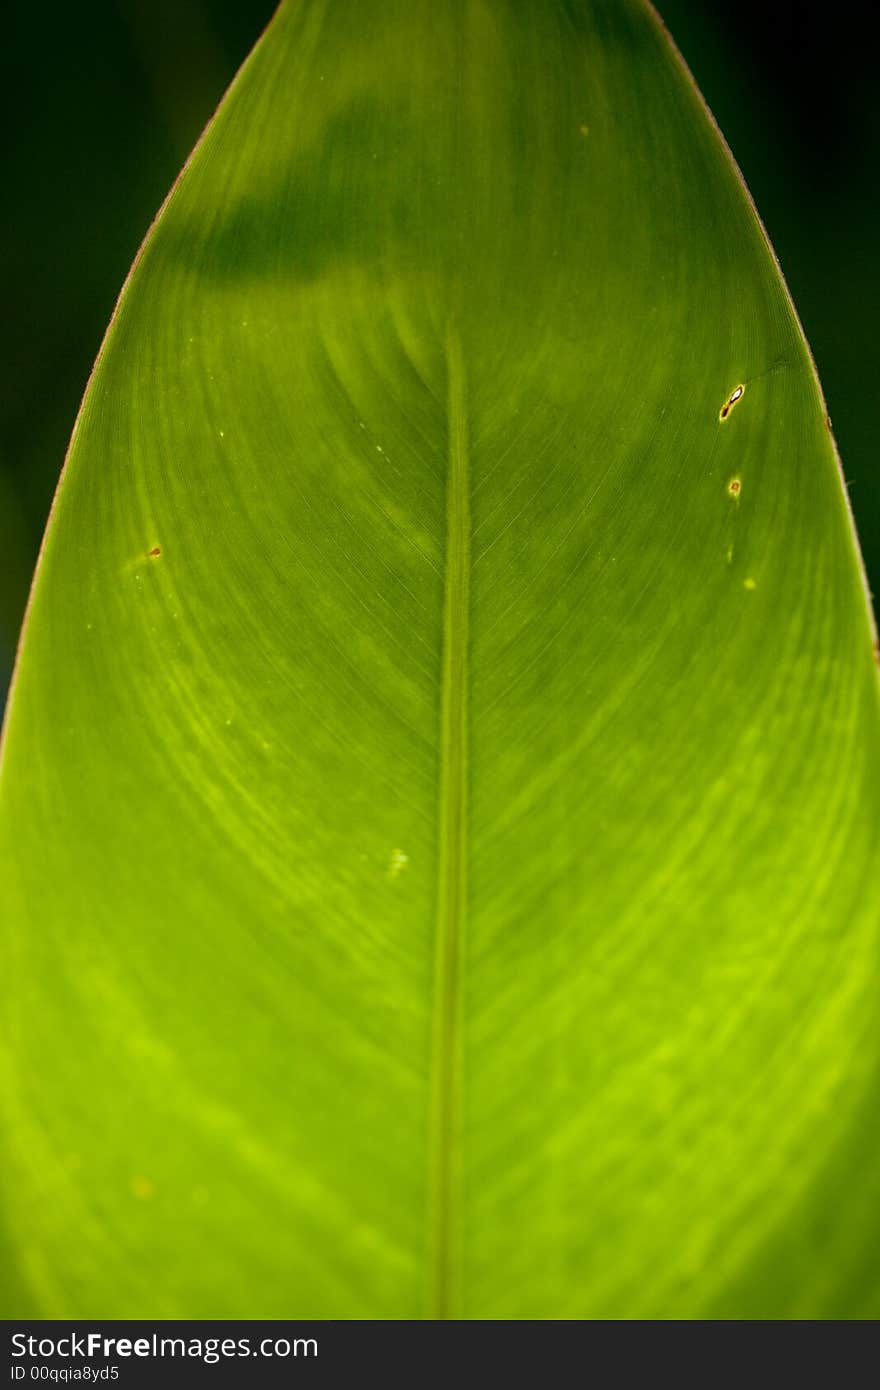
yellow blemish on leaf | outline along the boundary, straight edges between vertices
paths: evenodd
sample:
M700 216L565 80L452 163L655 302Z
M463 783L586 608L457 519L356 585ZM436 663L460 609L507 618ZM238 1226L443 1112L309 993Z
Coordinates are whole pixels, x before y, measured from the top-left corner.
M391 881L396 880L409 864L409 856L400 849L394 849L391 853L386 877Z
M154 1185L151 1180L143 1176L135 1176L131 1182L131 1190L133 1195L140 1200L149 1200L154 1196L155 1190Z
M744 581L744 588L749 591L754 591L756 587L756 581L751 577L747 577Z
M581 124L579 127L579 131L581 135L585 138L589 136L589 126L585 124Z
M728 481L727 490L731 497L738 498L740 494L742 485L741 481L737 476Z

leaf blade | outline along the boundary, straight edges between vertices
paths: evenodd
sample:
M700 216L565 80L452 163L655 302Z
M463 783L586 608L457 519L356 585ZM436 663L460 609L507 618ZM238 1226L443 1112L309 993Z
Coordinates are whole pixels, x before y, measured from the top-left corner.
M857 1236L826 1273L817 1252L835 1245L810 1194L838 1172L853 1180L851 1232L864 1222L870 1179L826 1117L867 1107L877 1047L870 1045L877 917L865 884L876 860L877 697L860 576L812 363L758 224L674 58L640 7L371 6L362 31L318 3L282 9L206 136L132 277L84 407L37 587L4 754L4 820L20 997L10 1108L23 1207L11 1214L37 1305L58 1315L243 1316L318 1316L728 1316L747 1305L822 1314L866 1257ZM753 1274L778 1251L773 1287Z

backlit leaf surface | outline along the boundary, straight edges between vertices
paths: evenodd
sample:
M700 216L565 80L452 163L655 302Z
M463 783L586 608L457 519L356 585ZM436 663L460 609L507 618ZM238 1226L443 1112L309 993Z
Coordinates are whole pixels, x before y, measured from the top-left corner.
M2 1077L11 1180L5 1184L9 1313L52 1317L856 1317L880 1314L877 1029L878 698L865 596L820 389L781 278L731 161L656 18L636 0L302 0L284 5L230 91L148 239L122 297L83 405L38 572L5 736L0 827L8 1020Z

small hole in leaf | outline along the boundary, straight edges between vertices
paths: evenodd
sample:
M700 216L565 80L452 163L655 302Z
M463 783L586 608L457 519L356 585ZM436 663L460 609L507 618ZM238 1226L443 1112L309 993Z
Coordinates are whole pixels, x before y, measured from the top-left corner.
M719 420L725 421L733 408L743 396L745 389L745 384L738 384L731 392L728 398L719 411Z

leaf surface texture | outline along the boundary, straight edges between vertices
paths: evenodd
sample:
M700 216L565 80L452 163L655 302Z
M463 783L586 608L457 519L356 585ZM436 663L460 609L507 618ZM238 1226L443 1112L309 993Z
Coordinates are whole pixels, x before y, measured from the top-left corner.
M359 0L359 4L285 3L238 77L150 234L121 298L81 410L38 570L5 737L0 824L8 1009L3 1075L10 1171L6 1215L10 1314L50 1317L634 1318L878 1316L877 1015L878 697L862 576L817 379L773 256L720 138L654 15L632 0Z

